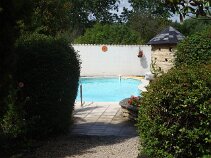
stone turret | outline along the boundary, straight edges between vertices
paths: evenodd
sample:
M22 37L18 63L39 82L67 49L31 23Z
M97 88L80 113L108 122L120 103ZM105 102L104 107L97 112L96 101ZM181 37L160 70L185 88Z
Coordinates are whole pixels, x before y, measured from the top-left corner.
M183 35L178 31L172 27L171 26L167 28L150 40L147 44L151 45L152 47L152 63L153 65L156 70L160 70L164 72L166 72L174 66L174 62L175 56L174 58L175 50L175 49L178 43L179 42L185 38L185 36Z

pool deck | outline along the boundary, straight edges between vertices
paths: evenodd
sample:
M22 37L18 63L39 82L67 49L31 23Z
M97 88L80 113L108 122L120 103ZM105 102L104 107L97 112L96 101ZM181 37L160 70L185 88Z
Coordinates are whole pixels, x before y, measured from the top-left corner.
M141 83L138 87L138 89L142 91L142 92L146 92L148 90L146 88L149 84L149 80L145 80L143 76L122 76L122 78L129 78L139 80L141 81Z
M74 119L74 123L72 127L71 128L71 134L74 135L85 135L106 136L121 136L132 137L137 136L136 128L134 127L134 123L130 121L126 118L122 116L121 107L118 103L119 102L104 102L86 103L81 107L80 103L78 101L75 106L74 114L73 119Z
M145 80L144 77L140 76L128 76L123 78L130 78L138 80L142 81L141 82L141 83L138 87L138 89L142 91L142 92L146 92L147 90L146 88L149 84L149 80Z

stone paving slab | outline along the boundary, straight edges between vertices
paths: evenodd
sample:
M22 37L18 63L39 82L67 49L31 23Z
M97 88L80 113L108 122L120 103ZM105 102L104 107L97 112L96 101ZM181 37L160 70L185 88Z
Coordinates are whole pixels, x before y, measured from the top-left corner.
M121 108L118 103L112 103L108 102L110 103L87 103L85 104L81 107L79 103L76 103L75 109L73 115L74 113L74 124L71 128L71 134L74 135L86 135L107 136L137 136L137 133L133 123L128 120L127 118L123 117L121 112Z

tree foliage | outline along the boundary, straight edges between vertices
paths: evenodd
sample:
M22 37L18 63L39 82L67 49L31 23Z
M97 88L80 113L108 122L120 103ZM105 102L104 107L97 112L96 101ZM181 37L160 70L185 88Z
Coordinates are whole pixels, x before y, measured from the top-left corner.
M97 23L99 24L94 25L94 27L86 30L85 34L75 40L75 43L86 44L138 44L139 42L139 37L137 33L125 25L123 24L104 24L106 25L101 24Z
M145 12L152 14L150 15L154 15L159 16L157 15L164 17L168 17L170 15L168 10L166 6L163 2L162 0L146 0L148 1L144 0L129 0L129 3L130 1L132 8L133 6L133 12L147 13Z
M113 21L115 16L114 14L110 13L110 9L117 9L116 4L119 0L107 0L103 1L99 0L95 0L91 1L87 0L59 0L61 1L55 0L34 0L34 7L32 19L32 24L30 29L38 30L39 32L54 36L59 33L63 33L66 32L70 33L74 31L77 34L79 34L85 30L85 28L92 26L95 21L105 23L109 23Z
M142 44L146 44L148 41L165 28L170 25L170 21L165 18L164 18L157 16L153 16L150 14L146 13L146 14L138 12L137 13L133 13L129 16L128 23L129 26L138 33L140 39Z
M184 40L178 45L176 53L175 52L176 57L175 62L176 66L180 66L182 64L193 65L202 64L210 64L211 62L211 27L208 28L200 32L194 34L190 36Z
M184 35L187 36L189 36L197 32L201 32L199 31L204 30L211 25L211 21L207 20L203 20L191 19L192 18L184 20L184 22L182 23L173 23L171 24Z
M171 12L174 13L178 13L180 16L180 20L183 21L183 19L187 16L192 16L191 14L195 15L197 19L198 18L201 18L209 20L211 20L211 1L209 0L165 0L165 5L169 7Z
M137 32L141 40L141 43L144 44L146 43L152 38L166 27L170 25L170 20L169 22L168 17L170 17L170 13L164 2L159 0L157 1L151 0L145 1L147 0L129 0L133 9L129 11L125 8L121 18L128 23L129 27L130 27Z
M209 0L155 0L157 1L151 0L129 0L133 8L133 11L149 12L150 13L153 15L159 15L163 16L168 17L175 13L180 15L180 20L183 21L185 17L190 16L194 18L204 19L209 20L211 20L211 1Z

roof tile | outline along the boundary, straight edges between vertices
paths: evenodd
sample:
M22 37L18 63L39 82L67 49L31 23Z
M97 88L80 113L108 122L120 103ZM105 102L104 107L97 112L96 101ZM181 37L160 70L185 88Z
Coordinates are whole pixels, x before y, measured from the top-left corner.
M153 45L164 44L177 44L177 43L185 38L185 36L179 32L179 31L174 28L170 26L171 27L169 27L165 29L160 33L150 40L147 44Z

